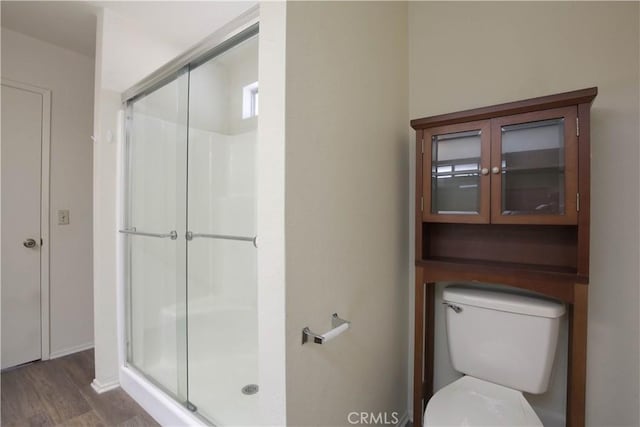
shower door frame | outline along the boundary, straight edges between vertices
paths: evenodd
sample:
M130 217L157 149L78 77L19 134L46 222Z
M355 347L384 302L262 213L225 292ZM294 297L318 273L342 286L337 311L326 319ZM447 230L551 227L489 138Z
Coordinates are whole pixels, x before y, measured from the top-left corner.
M129 201L130 191L131 164L130 160L131 138L130 114L133 102L177 79L183 73L189 73L192 69L214 57L259 34L259 6L257 5L223 27L183 54L166 64L126 91L122 93L122 109L120 113L118 123L123 144L118 144L117 151L118 166L117 175L118 179L116 196L118 217L117 230L123 230L129 225L131 205ZM188 410L188 382L186 403L178 401L175 395L129 362L129 340L131 333L131 294L131 239L125 234L117 233L117 304L119 381L121 386L148 412L157 420L169 425L182 424L194 424L210 425L211 422L198 413ZM187 124L187 146L188 142L188 122Z

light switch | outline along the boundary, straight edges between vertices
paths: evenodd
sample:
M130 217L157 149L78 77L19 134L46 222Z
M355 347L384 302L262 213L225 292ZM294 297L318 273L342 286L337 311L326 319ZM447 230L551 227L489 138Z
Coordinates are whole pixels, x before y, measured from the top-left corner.
M68 225L69 223L69 212L68 208L63 210L59 210L57 211L58 221L58 225Z

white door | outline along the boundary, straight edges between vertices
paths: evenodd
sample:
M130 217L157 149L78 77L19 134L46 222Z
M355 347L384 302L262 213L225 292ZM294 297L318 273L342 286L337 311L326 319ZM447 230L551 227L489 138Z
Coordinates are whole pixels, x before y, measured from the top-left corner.
M3 84L1 94L1 274L1 367L6 368L42 358L41 335L41 211L41 165L43 133L43 94Z

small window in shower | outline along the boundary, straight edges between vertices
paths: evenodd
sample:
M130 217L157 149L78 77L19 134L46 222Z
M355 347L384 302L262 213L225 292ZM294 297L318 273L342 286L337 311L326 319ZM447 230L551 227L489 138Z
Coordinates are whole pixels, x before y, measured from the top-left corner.
M259 98L258 81L250 84L243 87L243 119L247 119L249 118L258 116L259 110Z

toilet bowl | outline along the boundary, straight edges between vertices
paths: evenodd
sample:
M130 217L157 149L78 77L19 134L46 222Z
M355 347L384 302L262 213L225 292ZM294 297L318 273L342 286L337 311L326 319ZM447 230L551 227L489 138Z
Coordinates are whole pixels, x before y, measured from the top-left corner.
M427 406L424 417L424 425L429 427L450 426L533 427L544 426L521 392L513 389L468 376L464 376L438 391L430 400Z
M448 347L453 368L464 376L436 392L428 402L424 415L424 425L428 427L451 426L543 426L542 422L524 396L523 392L539 394L547 390L556 349L560 319L565 313L564 305L556 301L534 296L482 288L454 285L444 288L443 299Z

